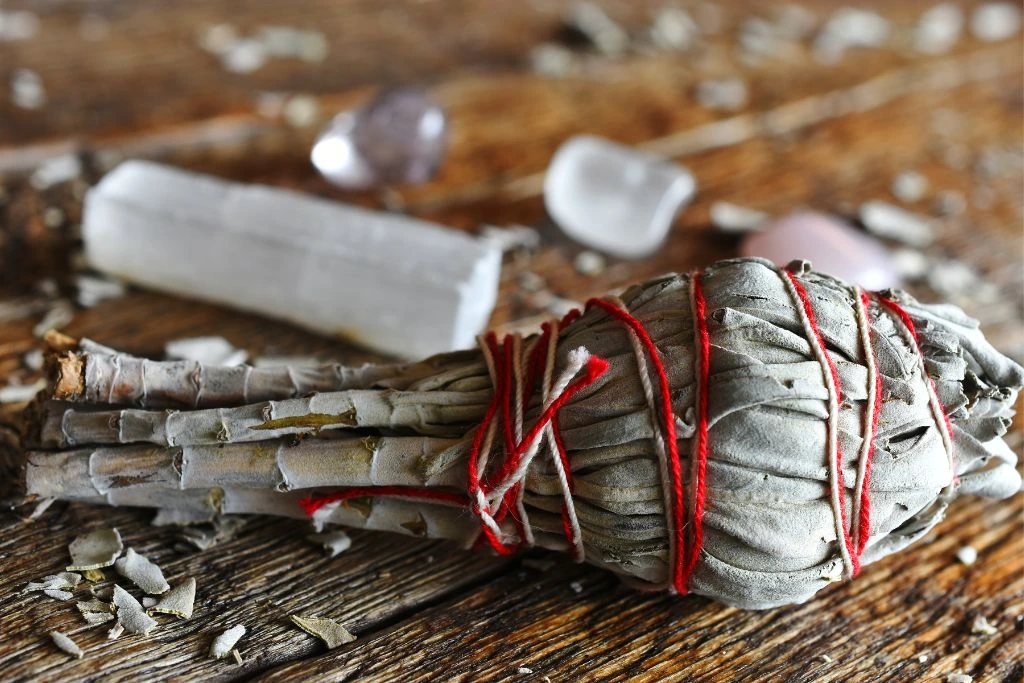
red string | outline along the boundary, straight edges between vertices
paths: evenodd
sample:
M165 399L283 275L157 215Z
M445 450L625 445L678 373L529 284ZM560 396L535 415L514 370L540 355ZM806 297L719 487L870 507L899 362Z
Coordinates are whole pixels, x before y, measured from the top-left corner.
M810 297L806 290L793 273L787 270L783 273L793 285L797 293L815 338L825 357L835 388L837 406L842 403L841 387L839 373L833 360L828 353L823 335L818 325ZM860 568L859 555L855 551L848 527L845 507L840 499L839 512L844 544L851 559L853 575L858 575ZM836 466L834 474L841 497L844 493L845 487L842 466L842 451L837 440L836 447ZM834 420L839 416L833 416Z
M876 294L876 299L899 318L910 334L915 343L917 351L922 360L922 371L933 392L937 395L935 383L931 377L924 369L924 354L916 327L910 315L895 301L880 294ZM951 444L953 439L953 431L951 421L945 407L939 403L939 407L946 430Z
M710 371L710 336L707 328L706 315L706 303L703 290L701 273L695 273L691 280L695 305L694 318L699 344L697 422L693 445L695 461L694 507L692 531L692 546L685 564L683 575L686 586L698 561L703 542L703 521L706 493L706 471L709 454L708 443L708 395Z
M326 505L358 498L377 497L388 497L414 499L428 499L436 502L461 507L468 506L469 500L464 494L407 486L365 486L363 487L351 487L320 497L308 497L301 499L298 503L307 515L311 516Z
M650 358L659 382L662 418L668 451L668 465L673 502L671 530L675 537L676 557L672 563L672 586L678 594L685 596L688 592L682 551L686 548L684 523L685 519L684 495L675 424L675 417L672 409L669 382L658 350L644 327L639 320L626 311L606 301L599 299L591 299L587 304L587 308L598 307L628 326L641 342Z
M876 357L872 355L875 377L875 393L873 405L866 408L870 411L871 436L866 456L860 503L856 548L858 557L863 554L870 534L870 517L871 511L870 488L870 475L875 452L874 441L877 433L882 403L883 383ZM861 292L861 303L866 316L869 309L870 298L866 292ZM868 344L875 331L868 324Z
M516 444L512 434L510 397L513 390L511 337L507 337L499 349L495 334L491 333L483 339L495 361L495 390L472 441L467 467L468 495L417 487L391 486L350 487L324 496L303 499L298 503L309 517L328 504L364 497L392 497L424 500L470 508L477 517L490 512L479 508L477 493L487 494L516 471L525 454L549 424L553 424L560 457L571 487L572 478L567 455L557 428L557 412L579 392L591 385L608 370L608 361L591 356L583 367L581 376L566 387L556 400L551 402L520 442ZM494 476L485 481L477 466L486 435L493 420L500 416L506 448L506 457ZM506 544L487 523L481 523L482 536L497 553L504 555L514 553L518 546ZM506 492L494 517L496 522L514 510L522 482L517 482ZM570 544L574 542L567 512L563 509L563 526ZM524 522L514 516L522 543L525 539ZM563 325L572 322L580 314L577 310L563 318ZM526 384L531 387L536 378L535 365ZM544 344L550 338L551 328L546 325Z

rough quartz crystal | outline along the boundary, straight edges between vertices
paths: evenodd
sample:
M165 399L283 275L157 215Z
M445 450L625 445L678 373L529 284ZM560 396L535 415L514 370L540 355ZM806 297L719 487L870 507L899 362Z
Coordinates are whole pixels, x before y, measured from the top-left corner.
M446 149L447 133L447 119L443 109L419 89L399 88L383 92L365 108L339 113L314 144L311 155L312 163L330 182L347 189L362 189L386 184L421 183L430 179L439 167Z
M557 151L548 169L544 184L544 201L549 214L565 233L582 244L624 258L641 258L654 252L663 241L677 212L692 198L695 190L695 178L686 170L659 157L604 139L588 136L577 136L564 143Z

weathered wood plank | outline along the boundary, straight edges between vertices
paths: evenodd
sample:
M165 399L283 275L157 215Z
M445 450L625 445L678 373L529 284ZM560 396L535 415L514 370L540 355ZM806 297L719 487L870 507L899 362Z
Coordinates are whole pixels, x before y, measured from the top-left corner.
M148 526L149 514L136 510L114 510L58 503L37 522L25 524L8 512L0 520L0 564L4 565L5 598L0 606L5 642L0 649L0 666L4 680L66 681L99 678L106 681L167 680L184 677L207 680L235 679L318 651L316 642L287 622L290 613L341 618L356 635L369 631L498 573L507 561L470 554L445 543L353 532L353 548L332 560L324 558L319 548L302 539L310 530L306 522L254 519L233 539L202 552L182 553L172 548L175 531ZM116 526L127 544L159 564L172 586L190 576L198 582L196 609L190 621L160 616L161 625L147 637L125 635L113 642L106 640L106 626L88 627L72 603L61 603L39 594L17 595L28 581L63 570L69 558L65 547L79 533L107 525ZM245 659L244 665L207 658L211 640L220 632L241 622L249 631L238 647ZM56 651L46 635L52 629L70 634L88 653L82 661L72 660ZM78 599L90 599L86 591L79 590Z
M831 588L806 605L758 613L735 610L694 598L683 599L637 593L595 570L558 565L543 574L530 569L499 578L466 596L450 600L389 629L330 653L272 670L260 678L267 681L316 680L333 681L401 678L406 681L453 680L562 680L576 672L590 680L756 681L933 680L953 670L971 674L979 681L1019 681L1024 659L1024 579L1019 572L1024 540L1016 523L1024 509L1020 496L1011 504L975 503L956 507L930 540L870 567L852 583ZM978 564L968 568L955 560L956 549L969 543L979 550ZM1000 629L998 635L971 634L972 621L978 616L985 616ZM529 668L533 674L518 674L519 667ZM577 581L578 595L567 581Z
M302 24L278 3L254 0L239 11L223 3L177 2L172 13L153 2L95 6L110 15L112 37L99 45L76 42L78 9L62 3L20 2L44 16L43 33L32 43L0 45L0 62L39 69L52 101L38 114L11 110L0 87L0 175L27 170L60 151L82 150L89 180L98 177L108 152L146 156L243 180L259 180L379 206L380 196L337 192L315 176L305 156L316 126L297 129L255 113L259 91L315 92L325 114L365 99L371 85L412 79L431 83L456 122L448 162L434 182L391 195L413 213L472 231L482 222L540 224L546 245L533 258L508 261L495 326L539 313L539 304L518 292L517 276L536 271L560 295L579 299L659 272L683 269L735 254L735 240L714 236L707 225L710 202L724 199L777 213L803 204L851 215L864 199L886 197L894 173L912 167L928 176L933 190L915 209L931 214L936 192L955 189L969 200L965 214L943 220L933 253L959 257L1001 287L1002 297L968 302L998 346L1024 355L1021 166L1014 163L993 177L978 170L988 153L1020 149L1020 39L991 47L965 38L951 56L930 59L893 49L858 51L834 67L801 56L737 68L733 36L737 18L770 10L730 2L725 33L698 55L633 55L620 60L588 59L584 73L556 81L525 72L527 48L550 38L567 3L386 3L386 17L410 6L415 22L379 21L380 3L310 4ZM680 601L630 592L599 571L560 563L547 574L510 574L497 562L428 543L359 534L350 552L329 563L298 538L306 531L300 522L255 521L235 540L201 554L182 556L170 550L171 532L147 527L148 513L56 506L37 524L23 525L10 513L0 513L0 558L12 594L29 580L61 568L67 542L85 526L116 523L131 543L163 564L172 582L191 572L199 581L200 607L192 621L160 628L150 639L103 640L104 629L93 629L79 641L92 651L84 662L72 662L49 645L47 628L80 629L75 609L38 596L9 598L0 607L0 667L6 679L240 678L271 670L271 679L385 677L415 680L519 678L518 666L533 668L536 678L735 680L915 680L960 670L984 680L1018 680L1022 677L1020 496L1010 504L974 503L955 507L937 539L869 568L855 584L833 588L809 605L761 614L742 613L695 599ZM536 178L561 140L583 130L638 144L677 145L675 154L698 176L699 193L658 255L641 263L616 262L595 278L573 272L571 258L579 251L546 223ZM79 312L67 330L142 354L156 354L169 338L217 333L256 353L317 353L356 363L369 357L363 351L252 316L146 291ZM80 208L74 188L59 187L40 193L13 176L0 207L0 290L63 273ZM227 20L249 29L272 23L317 27L331 37L332 50L322 66L274 63L250 77L227 73L195 45L200 25ZM751 106L736 116L713 114L694 105L693 86L708 74L736 72L751 84ZM323 651L315 641L283 622L286 614L299 608L346 622L362 639L337 653L289 664ZM21 355L33 345L30 320L0 323L0 377L34 378L20 367ZM245 667L204 659L214 632L240 620L252 629L241 645ZM609 10L633 29L643 26L656 3L614 3ZM877 3L904 30L930 2ZM722 120L747 132L739 144L711 144ZM969 570L951 559L964 541L979 547L982 559ZM976 614L998 623L1000 635L988 638L968 633ZM938 114L956 109L961 129L941 136L933 125ZM827 104L857 95L874 100L864 111L829 110ZM59 231L44 227L42 213L47 206L61 206L69 219ZM766 135L765 121L785 123L785 135ZM915 288L925 300L938 298L928 287ZM568 586L575 576L583 583L579 596ZM833 6L817 3L821 17Z

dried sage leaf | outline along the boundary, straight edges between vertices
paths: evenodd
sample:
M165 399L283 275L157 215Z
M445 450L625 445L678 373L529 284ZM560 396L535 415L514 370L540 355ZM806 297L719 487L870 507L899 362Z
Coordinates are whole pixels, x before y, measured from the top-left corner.
M157 603L148 609L149 613L162 613L171 614L183 619L189 619L193 612L196 589L196 579L188 578L185 582L176 586L163 595Z
M217 659L221 659L229 655L237 643L246 634L246 629L243 625L239 624L225 631L216 637L211 646L210 653L210 657Z
M58 631L51 631L49 634L55 644L59 649L75 658L80 659L84 656L84 651L68 636Z
M115 568L118 573L127 578L146 593L155 595L167 592L170 588L162 573L160 567L143 556L135 552L132 548L128 548L124 556L115 561Z
M333 649L341 645L355 641L356 637L343 626L334 620L316 617L304 617L296 615L290 615L289 619L302 630L320 639L327 645L328 649Z
M132 595L119 586L114 585L113 603L117 608L117 621L126 630L131 633L147 635L158 623L147 615L142 606Z
M112 565L121 554L123 545L120 534L116 528L110 529L100 529L78 537L69 546L69 551L72 559L71 564L65 568L69 571L78 571L100 569Z

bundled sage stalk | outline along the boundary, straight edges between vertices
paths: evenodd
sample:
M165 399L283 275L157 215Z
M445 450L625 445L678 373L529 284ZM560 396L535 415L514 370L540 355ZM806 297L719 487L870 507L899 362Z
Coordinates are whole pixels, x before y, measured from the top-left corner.
M745 608L763 608L806 600L821 588L913 542L934 527L954 498L968 494L1004 499L1020 489L1015 455L1003 441L1024 370L987 344L976 323L953 306L924 306L900 291L873 298L798 261L783 272L760 258L715 263L700 276L670 275L630 288L618 301L642 334L599 305L557 330L539 389L524 378L530 363L513 364L517 390L509 392L512 441L503 445L502 428L483 428L500 396L495 354L478 351L441 355L416 364L342 368L223 368L134 358L86 341L53 353L53 386L34 406L26 473L28 493L46 497L161 508L162 518L185 523L237 512L303 517L298 501L351 487L435 491L439 499L369 494L319 507L315 521L479 543L482 518L475 507L450 504L474 485L472 461L484 467L483 481L499 476L512 451L521 453L522 477L509 476L492 513L521 489L511 515L490 514L499 541L565 550L643 585L699 594ZM511 358L545 357L544 336L508 340ZM589 357L607 360L607 368L573 391ZM542 426L559 391L574 392L557 411L557 425ZM643 349L643 334L656 346L655 356ZM677 567L693 558L681 583ZM666 456L676 444L678 469Z

